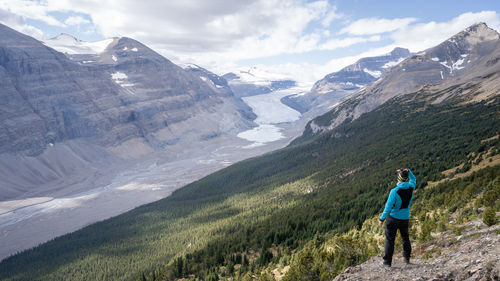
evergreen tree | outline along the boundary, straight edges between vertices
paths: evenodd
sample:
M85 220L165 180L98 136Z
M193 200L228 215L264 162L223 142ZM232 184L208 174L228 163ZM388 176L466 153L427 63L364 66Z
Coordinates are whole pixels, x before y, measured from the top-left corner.
M483 215L483 221L486 225L491 226L496 224L497 222L496 213L493 207L487 207Z

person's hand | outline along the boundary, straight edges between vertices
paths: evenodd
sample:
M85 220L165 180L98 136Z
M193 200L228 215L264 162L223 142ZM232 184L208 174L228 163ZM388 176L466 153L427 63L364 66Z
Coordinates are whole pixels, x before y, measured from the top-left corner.
M384 221L380 220L379 221L379 225L382 226Z

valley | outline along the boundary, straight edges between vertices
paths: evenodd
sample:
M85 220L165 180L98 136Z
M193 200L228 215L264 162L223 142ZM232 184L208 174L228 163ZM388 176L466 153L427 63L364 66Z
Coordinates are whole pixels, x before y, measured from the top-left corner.
M474 23L438 44L415 53L408 49L387 45L391 52L370 57L353 56L350 64L326 75L319 81L305 83L272 71L265 65L235 68L220 76L195 64L176 64L139 41L123 36L90 43L65 34L42 42L0 23L0 280L134 280L259 281L330 280L379 254L383 232L377 220L388 193L396 183L395 170L409 166L417 178L415 199L409 219L413 244L421 261L440 254L442 240L429 247L438 232L454 240L469 223L484 232L494 230L500 205L500 137L500 33L482 22ZM365 40L381 40L375 35Z
M61 235L75 231L87 225L121 214L138 206L164 198L177 189L236 162L284 147L301 133L308 120L292 109L278 102L282 96L303 92L304 88L294 88L250 97L244 99L257 115L256 121L259 126L234 136L228 136L207 140L200 143L186 144L169 147L168 151L151 153L138 159L130 159L118 165L91 171L73 178L66 178L59 187L52 184L44 189L40 188L33 194L29 194L0 202L0 235L2 242L0 246L0 260L12 254L38 245ZM274 104L272 111L266 110L270 104ZM269 130L274 131L275 135L269 135Z

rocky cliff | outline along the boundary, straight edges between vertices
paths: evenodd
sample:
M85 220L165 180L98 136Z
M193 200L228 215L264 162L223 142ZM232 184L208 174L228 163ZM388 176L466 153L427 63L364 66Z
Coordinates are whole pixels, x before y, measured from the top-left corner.
M304 136L316 134L336 127L346 121L357 119L362 114L368 112L394 97L422 90L432 89L433 92L451 87L457 88L454 93L464 96L479 86L483 91L482 95L470 96L466 99L470 101L477 101L498 93L498 87L500 67L500 35L494 30L488 27L483 22L472 26L459 33L435 47L409 57L387 71L373 84L361 90L337 106L331 111L309 123L306 128ZM439 102L444 100L448 97L443 97Z
M33 187L77 173L97 163L111 163L124 159L141 157L154 152L168 150L175 144L192 144L224 135L234 135L253 126L254 115L249 107L240 99L234 96L229 87L212 83L215 75L205 71L203 75L184 70L139 42L129 38L115 38L93 43L85 43L67 35L63 35L43 43L13 30L4 25L0 25L0 165L2 197L11 197ZM56 48L64 53L59 52L49 46Z

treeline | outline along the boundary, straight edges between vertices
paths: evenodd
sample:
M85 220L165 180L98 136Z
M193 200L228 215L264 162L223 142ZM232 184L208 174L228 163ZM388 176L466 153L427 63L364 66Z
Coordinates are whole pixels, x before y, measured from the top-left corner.
M464 164L463 172L480 159L499 154L500 140L492 137L500 134L500 104L498 98L487 102L461 105L449 104L432 105L419 100L407 100L403 97L390 101L376 110L305 143L294 145L264 156L240 162L177 191L168 198L137 208L130 212L93 225L7 259L0 263L0 279L16 280L169 280L182 278L201 280L215 280L224 278L247 279L276 263L290 264L296 261L292 254L309 247L314 239L325 239L323 235L348 233L354 229L361 229L365 221L381 211L389 190L395 183L395 169L410 166L418 178L418 190L428 182L445 178L442 171ZM330 274L351 263L362 261L374 251L370 241L366 241L366 247L353 258L348 254ZM338 237L338 245L354 245L362 242ZM315 260L321 252L304 254L302 260ZM271 274L263 274L260 278L271 278Z

